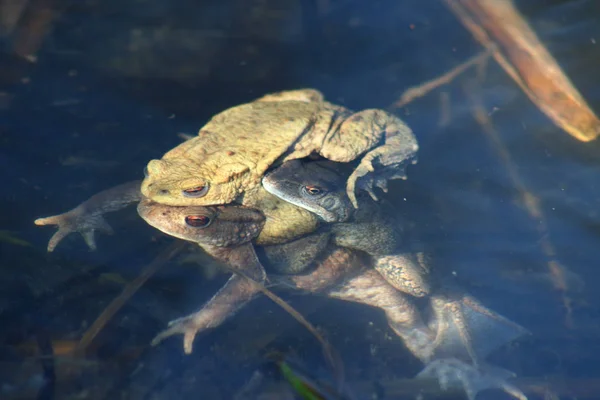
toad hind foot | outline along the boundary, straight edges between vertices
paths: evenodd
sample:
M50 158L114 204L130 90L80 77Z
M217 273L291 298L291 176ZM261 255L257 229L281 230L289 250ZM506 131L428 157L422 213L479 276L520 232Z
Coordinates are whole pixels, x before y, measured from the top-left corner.
M529 333L526 329L482 305L479 301L468 295L464 294L455 299L445 295L437 295L432 297L431 302L434 313L432 330L436 331L436 338L432 346L431 359L447 358L451 357L465 359L471 361L476 365L501 346Z
M437 379L442 390L447 390L452 387L460 387L464 390L469 400L474 400L479 392L489 389L499 389L519 400L528 400L523 392L515 386L509 383L508 379L513 378L515 374L507 370L497 367L488 365L476 367L454 358L436 360L430 363L417 375L417 379L422 378L432 378Z

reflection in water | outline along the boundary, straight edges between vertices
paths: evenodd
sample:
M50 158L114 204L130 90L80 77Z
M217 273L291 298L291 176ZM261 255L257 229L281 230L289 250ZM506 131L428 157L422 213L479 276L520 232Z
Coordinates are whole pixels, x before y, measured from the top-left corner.
M5 38L6 50L1 59L0 164L4 173L0 220L9 240L0 239L2 259L0 307L4 393L36 393L55 368L56 394L81 393L100 398L126 393L135 398L153 394L169 397L197 396L199 387L207 398L232 398L257 369L274 383L273 371L262 368L264 350L293 350L320 378L327 374L317 343L296 322L265 300L255 300L231 320L196 339L194 355L183 357L177 339L149 349L146 344L172 319L194 310L224 284L225 274L204 281L197 270L169 263L140 289L91 344L86 360L63 355L43 367L31 351L60 354L60 344L78 339L104 308L170 240L155 233L129 209L107 217L116 234L98 238L98 252L88 253L78 238L66 240L51 256L44 252L48 231L32 226L32 219L71 208L97 192L129 180L140 179L144 165L179 143L176 132L195 132L212 114L270 92L287 88L317 87L335 102L355 109L384 108L396 101L404 89L436 77L481 51L461 25L438 3L384 1L375 7L352 1L312 2L285 1L276 13L270 1L206 5L192 13L186 2L149 1L141 9L136 2L83 3L64 7L50 19L35 16L47 2L28 1L26 16ZM440 278L467 291L489 308L526 327L533 335L492 354L489 361L525 377L557 376L568 379L593 378L597 373L598 303L588 290L598 275L595 270L597 143L578 143L553 126L492 61L482 83L472 70L396 112L414 129L420 145L418 165L408 167L409 180L392 182L386 199L393 203ZM287 297L290 302L325 334L343 356L348 381L356 384L357 393L389 398L402 393L399 379L414 377L422 367L387 328L384 316L367 307L315 297ZM595 3L590 1L539 2L517 4L591 106L597 108L597 86L591 65L597 62ZM25 52L36 54L28 63L14 56L14 43L24 26L42 27ZM586 398L599 397L586 382L559 387L548 380L554 391ZM473 117L472 95L480 111ZM21 246L14 239L34 245Z

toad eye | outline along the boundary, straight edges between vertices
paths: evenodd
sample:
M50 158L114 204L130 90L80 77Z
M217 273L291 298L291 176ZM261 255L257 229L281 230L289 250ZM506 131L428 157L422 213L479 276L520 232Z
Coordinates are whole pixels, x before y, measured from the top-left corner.
M307 185L308 186L303 186L302 189L303 193L304 193L310 196L316 196L321 194L324 192L321 188L317 186Z
M199 186L183 190L182 192L184 196L185 197L189 197L196 198L203 197L208 192L209 186L207 185L201 185Z
M196 228L204 228L208 226L212 221L210 217L203 215L190 215L185 217L185 221L187 225Z

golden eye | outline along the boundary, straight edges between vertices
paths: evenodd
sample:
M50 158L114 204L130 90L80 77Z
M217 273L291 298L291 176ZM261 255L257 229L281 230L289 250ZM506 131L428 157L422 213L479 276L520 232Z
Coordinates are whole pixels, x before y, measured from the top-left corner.
M305 193L311 196L315 196L320 194L324 191L322 189L316 186L308 185L306 186L304 186L303 189L304 193Z
M202 185L200 186L195 187L188 189L186 189L182 191L184 196L187 197L191 197L196 198L203 197L208 192L209 186L207 185Z
M189 215L191 216L186 216L185 219L186 224L192 227L197 228L204 228L208 226L211 222L211 218L207 216L201 215Z

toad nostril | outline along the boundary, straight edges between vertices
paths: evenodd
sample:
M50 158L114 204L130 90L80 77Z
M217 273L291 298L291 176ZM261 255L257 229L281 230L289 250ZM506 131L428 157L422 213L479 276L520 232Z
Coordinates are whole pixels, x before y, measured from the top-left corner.
M169 190L165 189L161 189L160 191L159 189L159 193L162 195L167 195L169 194Z

